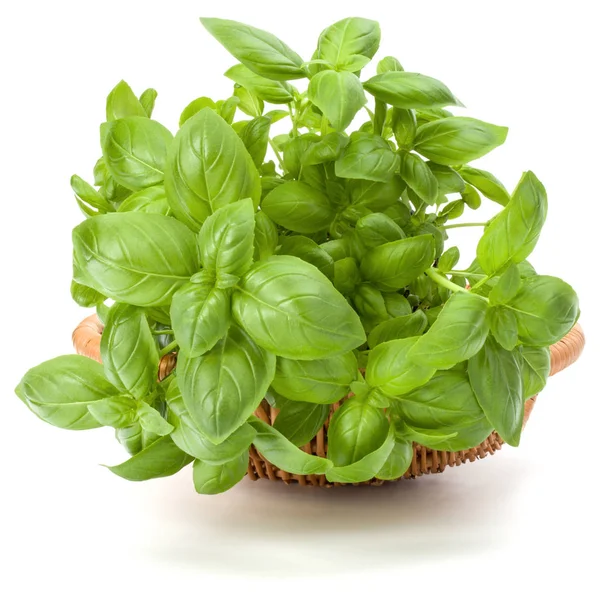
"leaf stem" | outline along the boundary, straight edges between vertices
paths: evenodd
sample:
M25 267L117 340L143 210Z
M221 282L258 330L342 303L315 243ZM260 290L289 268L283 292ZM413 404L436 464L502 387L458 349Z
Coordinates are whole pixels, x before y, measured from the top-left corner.
M175 340L163 348L160 352L160 358L161 358L167 355L176 350L179 346L176 340Z
M459 223L441 226L440 228L443 229L464 228L462 227L483 227L487 225L487 223L485 222L472 222L470 223Z
M476 289L481 287L493 277L489 275L487 275L483 277L483 278L473 285L471 289L475 290Z
M155 330L152 330L153 335L173 335L174 333L175 332L171 329L158 330L154 329Z
M296 119L296 115L295 115L292 107L292 103L291 102L287 104L289 112L291 121L292 121L292 129L294 137L298 137L298 129Z
M269 144L274 152L278 162L280 169L284 170L283 169L283 160L279 152L276 148L274 142L273 144L273 140L269 138Z

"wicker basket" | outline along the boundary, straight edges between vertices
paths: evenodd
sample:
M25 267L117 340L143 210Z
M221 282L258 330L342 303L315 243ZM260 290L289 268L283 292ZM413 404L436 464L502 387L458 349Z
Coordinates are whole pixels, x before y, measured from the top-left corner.
M425 474L443 472L446 467L456 466L483 458L501 449L503 442L498 433L494 432L479 445L467 450L456 452L436 451L414 443L412 464L403 477L412 478ZM308 485L328 487L347 484L329 483L323 475L300 475L289 473L277 468L268 461L252 446L250 452L248 471L249 478L253 480L264 478L272 480L280 480L286 483L297 482L301 485ZM577 324L562 340L551 347L551 375L558 373L576 361L583 350L585 339L581 327ZM77 353L91 358L100 362L100 341L103 327L95 314L80 323L73 333L73 342ZM311 442L302 447L305 452L322 457L326 457L328 420ZM263 400L255 413L257 417L272 425L279 411ZM159 380L163 379L174 369L176 362L176 354L170 354L162 358L159 369ZM536 397L526 400L524 426L527 421L536 401ZM381 485L385 481L372 479L355 485ZM340 406L336 402L332 407L332 413Z

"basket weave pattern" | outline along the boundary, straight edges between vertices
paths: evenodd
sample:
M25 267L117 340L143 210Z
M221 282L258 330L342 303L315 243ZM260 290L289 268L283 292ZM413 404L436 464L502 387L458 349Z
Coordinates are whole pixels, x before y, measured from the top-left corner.
M464 451L454 452L433 450L414 443L412 464L402 478L414 478L424 474L444 472L445 468L455 466L491 455L502 448L503 440L495 431L476 447ZM289 473L274 466L268 461L252 445L250 452L248 475L251 480L263 479L280 480L286 483L297 482L301 485L309 485L327 487L348 484L332 483L327 481L324 475L301 475ZM551 375L558 373L576 361L582 352L585 342L583 332L580 325L576 325L561 341L551 346ZM95 314L84 320L73 332L73 342L77 353L101 362L100 351L100 342L103 327ZM302 447L305 452L325 458L327 451L327 434L329 419L309 444ZM278 411L263 400L255 413L258 418L271 425L275 422ZM159 380L163 379L175 368L177 356L173 353L162 358L159 368ZM527 421L535 404L536 397L526 400L524 426ZM380 485L385 482L376 478L354 485ZM339 406L339 402L332 405L330 416Z

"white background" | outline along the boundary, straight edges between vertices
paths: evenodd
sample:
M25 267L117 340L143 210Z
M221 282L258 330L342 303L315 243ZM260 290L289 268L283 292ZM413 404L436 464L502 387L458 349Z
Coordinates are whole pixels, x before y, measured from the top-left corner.
M596 306L599 232L598 155L599 127L598 42L594 1L487 1L251 2L25 1L3 3L0 18L1 283L1 389L0 596L7 598L101 598L224 597L370 597L523 598L530 594L591 598L597 570L598 502L592 491L597 476L599 318ZM442 79L468 107L466 114L511 127L507 144L479 162L512 188L524 170L531 168L547 186L551 212L532 260L539 272L564 277L579 291L588 347L579 363L553 379L541 396L519 449L506 448L494 457L437 475L377 488L314 490L267 482L245 482L221 497L196 496L188 469L171 478L138 484L120 480L98 464L119 462L124 456L108 429L74 433L53 428L36 419L12 393L26 369L56 355L71 352L70 331L89 312L70 301L70 231L81 219L67 183L72 172L89 179L98 151L97 135L107 92L123 77L139 92L152 85L160 91L155 117L174 130L180 110L196 96L227 97L231 83L220 75L235 61L200 27L198 16L233 18L271 30L308 60L320 31L330 23L353 14L380 20L384 34L380 57L393 53L409 69ZM471 262L476 232L462 230L451 238L464 246L463 264ZM487 201L478 221L491 216L495 207Z

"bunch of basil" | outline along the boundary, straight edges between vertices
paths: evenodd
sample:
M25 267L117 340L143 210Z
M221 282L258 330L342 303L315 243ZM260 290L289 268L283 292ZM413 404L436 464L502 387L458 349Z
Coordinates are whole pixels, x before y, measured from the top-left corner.
M102 155L94 167L94 187L75 175L71 183L86 220L75 228L72 295L80 306L96 307L105 326L101 347L103 366L82 356L62 356L30 369L16 391L29 408L48 423L72 430L110 426L133 457L110 470L127 479L141 480L173 474L192 460L195 487L199 493L218 493L233 487L246 473L251 443L277 467L298 474L324 474L332 483L399 478L411 463L413 442L450 452L478 445L495 429L511 445L519 444L525 400L543 389L549 372L549 346L562 338L578 319L578 299L570 286L555 277L538 275L526 260L537 242L547 212L546 190L531 171L525 174L511 195L491 173L466 165L504 142L508 130L472 118L452 116L444 107L461 104L445 85L430 77L405 71L396 58L384 57L373 77L361 80L361 70L372 60L381 40L377 22L349 17L323 30L311 60L307 62L272 34L234 21L202 19L204 26L239 62L225 73L234 83L232 97L217 101L202 96L185 107L176 136L150 117L157 93L150 88L138 98L123 81L108 96L106 122L100 127ZM444 249L448 222L481 205L480 194L504 207L485 227L472 266L458 272L459 249ZM329 419L331 404L346 399L329 421L327 459L300 450ZM157 383L158 360L174 350L178 357L176 373ZM280 410L273 427L252 415L264 397ZM289 117L289 133L271 136L272 124ZM308 79L307 91L301 93L288 81ZM344 131L363 114L367 119L350 135ZM265 159L270 144L278 164Z

